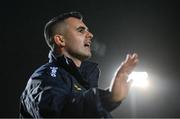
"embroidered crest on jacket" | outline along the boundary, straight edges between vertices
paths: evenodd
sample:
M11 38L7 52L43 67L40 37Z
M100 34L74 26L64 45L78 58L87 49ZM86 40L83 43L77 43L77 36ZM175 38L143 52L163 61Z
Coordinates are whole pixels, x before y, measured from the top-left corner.
M53 77L56 77L56 75L58 67L50 67L51 71L50 75Z

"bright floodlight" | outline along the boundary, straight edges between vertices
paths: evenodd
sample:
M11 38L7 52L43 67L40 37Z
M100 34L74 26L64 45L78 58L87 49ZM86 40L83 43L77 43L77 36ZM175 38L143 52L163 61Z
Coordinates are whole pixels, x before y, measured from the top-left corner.
M149 85L148 76L147 72L132 72L129 76L127 81L128 83L131 79L132 81L131 87L132 86L134 86L143 88L147 88Z

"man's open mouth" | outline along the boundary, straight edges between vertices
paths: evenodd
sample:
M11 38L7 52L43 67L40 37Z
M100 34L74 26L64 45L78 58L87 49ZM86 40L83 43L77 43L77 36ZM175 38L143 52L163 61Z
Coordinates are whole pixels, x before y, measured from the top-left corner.
M84 47L85 46L86 47L90 47L91 45L91 43L85 43Z

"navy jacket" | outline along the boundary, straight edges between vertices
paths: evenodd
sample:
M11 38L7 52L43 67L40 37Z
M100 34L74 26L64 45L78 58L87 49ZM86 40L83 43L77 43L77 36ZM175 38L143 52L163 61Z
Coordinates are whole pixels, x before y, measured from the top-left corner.
M82 62L80 69L76 67L72 60L66 57L62 56L57 57L52 53L50 53L50 61L46 64L37 69L32 75L29 80L25 89L22 94L20 104L20 117L25 118L29 118L27 117L33 118L56 117L97 117L95 118L104 117L111 117L110 111L116 108L121 102L116 103L111 100L111 93L107 90L103 90L98 88L98 80L100 71L96 64L91 62L87 61Z

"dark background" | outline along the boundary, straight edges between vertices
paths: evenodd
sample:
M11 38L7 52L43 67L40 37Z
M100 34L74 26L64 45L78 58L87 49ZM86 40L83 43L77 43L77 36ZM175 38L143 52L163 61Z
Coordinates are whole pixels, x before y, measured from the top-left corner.
M124 58L127 53L135 52L139 54L140 61L135 71L146 71L148 72L151 85L148 89L144 90L136 88L132 88L126 100L115 110L112 113L114 117L180 117L180 81L179 77L180 69L179 37L180 31L180 5L178 1L166 0L119 0L115 1L81 0L53 0L19 1L9 1L7 0L0 3L0 31L1 35L0 40L1 57L0 84L0 117L18 117L19 102L19 98L29 77L33 72L37 68L48 61L47 55L49 51L43 37L43 29L46 22L52 17L64 12L77 10L81 12L84 16L86 24L93 33L95 37L94 39L93 56L91 60L98 62L101 69L101 76L99 84L102 89L108 87L113 75L113 73Z

